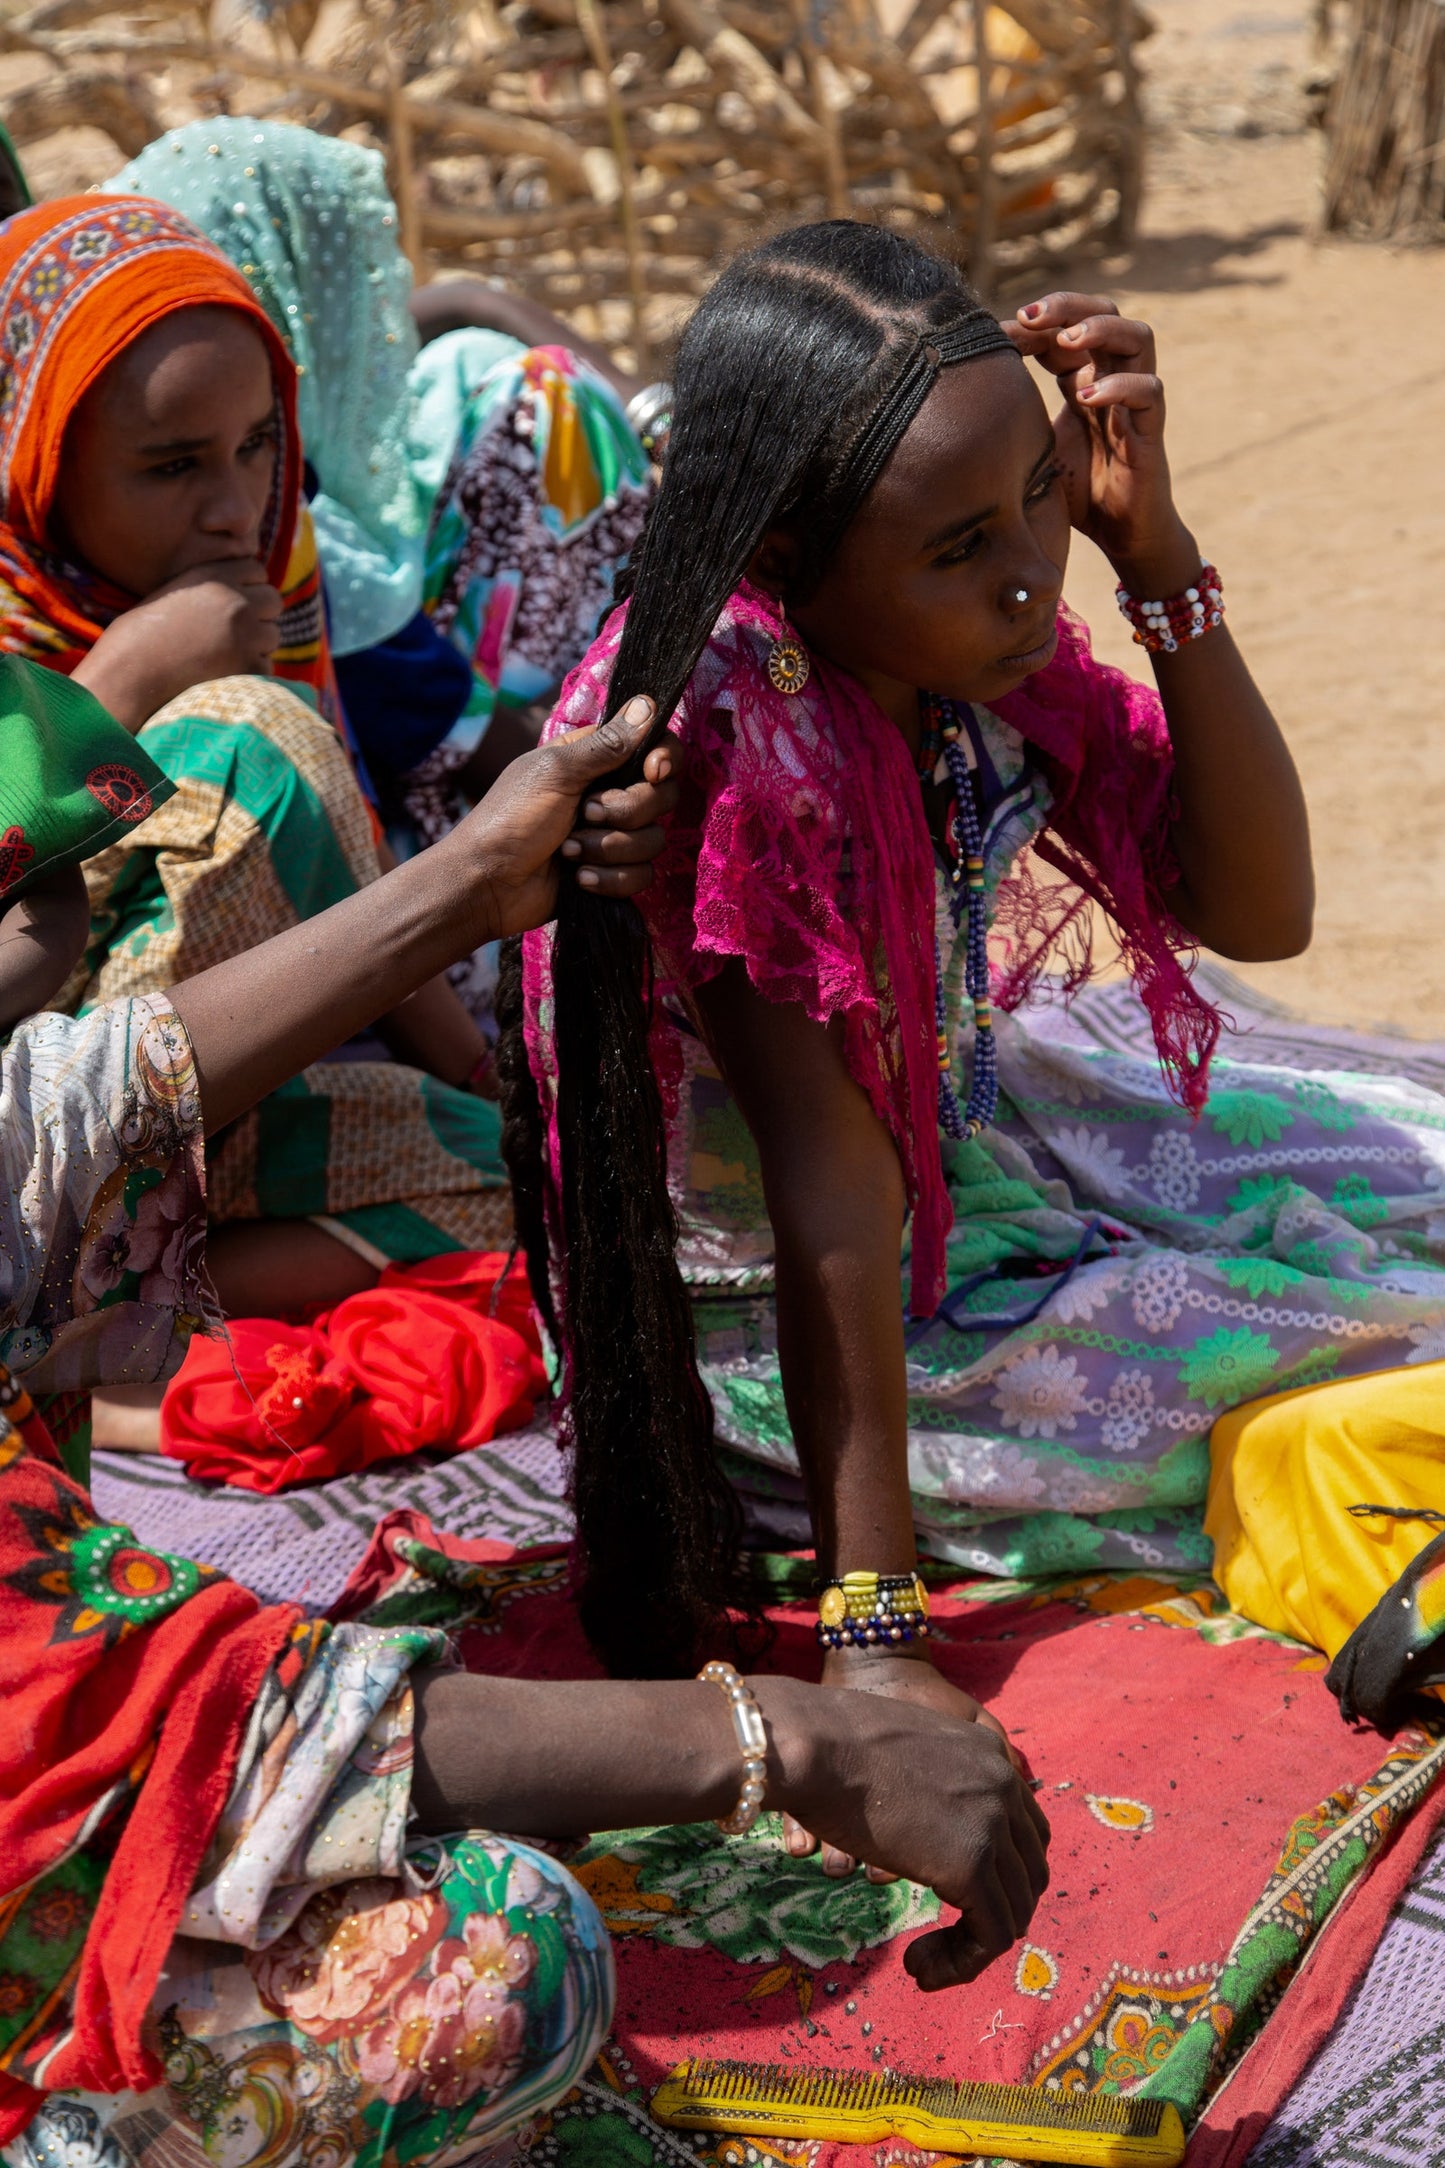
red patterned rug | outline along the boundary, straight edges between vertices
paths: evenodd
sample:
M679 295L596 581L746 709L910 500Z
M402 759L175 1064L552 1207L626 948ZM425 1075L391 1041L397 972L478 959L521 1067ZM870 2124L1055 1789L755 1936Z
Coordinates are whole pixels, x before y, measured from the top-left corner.
M997 1712L1029 1756L1053 1830L1051 1884L1024 1944L966 1989L925 1998L900 1963L908 1938L937 1915L936 1901L911 1886L834 1881L783 1851L771 1816L747 1840L725 1840L709 1825L614 1832L583 1846L573 1865L603 1911L618 1948L619 2004L613 2042L582 2087L529 2134L524 2151L557 2163L746 2163L774 2157L850 2163L854 2148L775 2148L664 2133L647 2116L649 2092L669 2066L692 2053L855 2070L877 2069L1167 2096L1195 2123L1247 2046L1269 2025L1290 2027L1286 1990L1302 1960L1363 1877L1396 1880L1444 1800L1431 1786L1445 1762L1445 1744L1415 1729L1390 1742L1344 1725L1322 1679L1323 1661L1225 1614L1208 1585L1105 1576L1050 1586L934 1585L940 1666ZM471 1669L544 1678L597 1675L567 1598L565 1556L438 1538L420 1516L399 1514L385 1524L337 1611L378 1621L425 1618L456 1625ZM774 1669L816 1676L806 1562L777 1559ZM1341 1993L1369 1960L1370 1943L1343 1936Z

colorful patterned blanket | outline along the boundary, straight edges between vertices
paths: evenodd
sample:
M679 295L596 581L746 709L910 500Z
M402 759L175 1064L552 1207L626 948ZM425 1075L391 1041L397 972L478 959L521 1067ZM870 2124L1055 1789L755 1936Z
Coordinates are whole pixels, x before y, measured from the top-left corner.
M832 1881L782 1850L773 1819L739 1842L698 1826L615 1831L584 1846L572 1864L599 1903L618 1949L619 2007L613 2039L590 2075L524 2142L523 2152L551 2165L752 2168L776 2159L815 2168L856 2168L853 2148L786 2148L679 2138L652 2125L646 2103L661 2074L687 2052L853 2069L883 2068L1089 2090L1135 2088L1172 2098L1193 2121L1269 2023L1290 2028L1286 1992L1306 1953L1378 1861L1383 1878L1409 1868L1438 1805L1445 1741L1413 1729L1391 1742L1342 1726L1317 1657L1221 1613L1211 1587L1106 1576L1049 1587L950 1582L934 1576L941 1664L997 1709L1031 1759L1053 1827L1053 1881L1024 1944L968 1989L924 1999L901 1967L907 1939L935 1915L935 1900L911 1886ZM578 1631L561 1547L524 1553L437 1536L420 1515L399 1513L384 1524L336 1614L452 1625L470 1668L511 1675L584 1677L597 1669ZM808 1675L813 1654L805 1561L774 1556L774 1668ZM1374 1940L1353 1948L1351 1980L1364 1971Z
M974 1586L956 1598L962 1676L1022 1725L1055 1827L1054 1883L1025 1950L960 1998L920 1999L902 1977L897 1950L922 1915L911 1896L834 1883L765 1846L688 1845L689 1832L626 1833L582 1861L604 1899L621 1954L622 2006L615 2041L581 2087L529 2141L544 2162L767 2168L747 2146L712 2148L660 2132L646 2116L646 2088L675 2051L683 2021L699 2024L699 2047L918 2068L1015 2075L1059 2057L1072 2082L1095 2084L1099 2062L1151 2063L1151 2077L1212 2087L1234 2067L1191 2146L1191 2168L1299 2168L1359 2168L1362 2160L1445 2161L1445 1835L1432 1836L1445 1786L1408 1811L1435 1757L1407 1740L1389 1770L1379 1741L1344 1730L1307 1651L1250 1636L1203 1581L1164 1586L1104 1575L1066 1587ZM179 1466L125 1455L96 1456L96 1505L157 1547L205 1557L272 1600L332 1605L388 1511L405 1503L457 1536L505 1538L463 1558L372 1545L362 1599L443 1622L469 1617L468 1658L480 1668L576 1675L591 1668L560 1595L570 1523L556 1443L540 1430L431 1466L420 1460L267 1499L188 1482ZM1249 1059L1404 1074L1445 1091L1445 1047L1305 1025L1208 965L1203 983L1241 1027ZM1147 1020L1123 984L1091 988L1070 1011L1040 1009L1033 1024L1074 1043L1147 1053ZM755 1541L805 1541L805 1515L784 1496L751 1504ZM807 1651L799 1609L783 1612L778 1661L802 1669ZM1277 2004L1304 1944L1318 1952ZM669 2011L658 1986L696 1977Z
M1438 1843L1393 1916L1339 2027L1293 2089L1249 2159L1249 2168L1357 2168L1373 2162L1420 2164L1445 2161L1445 1850Z

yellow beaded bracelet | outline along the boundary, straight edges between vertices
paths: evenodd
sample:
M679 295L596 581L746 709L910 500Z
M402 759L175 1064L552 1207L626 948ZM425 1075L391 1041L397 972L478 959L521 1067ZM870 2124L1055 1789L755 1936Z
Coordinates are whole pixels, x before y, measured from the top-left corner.
M847 1647L891 1648L929 1638L929 1598L918 1574L881 1575L870 1571L854 1571L827 1584L820 1598L816 1636L823 1650Z
M927 1591L918 1575L883 1575L870 1571L853 1571L831 1582L824 1588L819 1604L819 1621L829 1629L841 1627L848 1619L865 1619L883 1610L927 1617L930 1609Z

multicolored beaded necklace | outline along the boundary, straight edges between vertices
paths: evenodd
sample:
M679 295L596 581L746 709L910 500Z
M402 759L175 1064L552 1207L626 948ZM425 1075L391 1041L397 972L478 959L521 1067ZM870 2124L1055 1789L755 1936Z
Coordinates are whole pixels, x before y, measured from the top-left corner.
M929 694L922 701L923 729L918 768L921 783L933 778L941 758L953 789L952 825L954 856L947 873L949 909L956 929L967 914L964 984L973 1006L975 1031L973 1080L966 1108L961 1106L951 1078L952 1064L941 953L935 938L935 1011L939 1073L938 1118L944 1134L959 1140L973 1139L994 1120L998 1097L997 1048L992 1022L988 962L983 847L972 773L960 740L963 728L954 702Z

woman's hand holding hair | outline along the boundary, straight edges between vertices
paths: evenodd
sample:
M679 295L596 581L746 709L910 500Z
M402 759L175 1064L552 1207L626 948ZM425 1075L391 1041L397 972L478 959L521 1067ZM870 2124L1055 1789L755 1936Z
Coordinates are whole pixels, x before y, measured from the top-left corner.
M1264 962L1298 954L1310 943L1314 897L1308 817L1297 772L1278 726L1224 624L1151 656L1174 751L1174 793L1178 809L1169 840L1181 877L1166 899L1176 918L1205 945L1233 960ZM1141 602L1176 598L1198 583L1202 552L1175 507L1164 441L1165 404L1150 326L1121 316L1108 298L1056 292L1024 307L1005 328L1016 347L1058 378L1065 400L1054 427L1073 523L1105 552L1127 594Z
M1024 1933L1048 1881L1046 1819L994 1732L900 1700L818 1688L787 1677L752 1677L769 1736L766 1805L804 1819L838 1849L863 1854L932 1890L962 1917L915 1939L904 1960L917 1985L929 1991L970 1981ZM738 1801L741 1774L737 1746L714 1686L693 1682L535 1682L431 1670L416 1679L417 1729L412 1804L421 1826L434 1831L480 1825L550 1838L649 1822L686 1822L727 1815Z
M588 794L641 750L651 725L652 702L629 702L627 716L553 742L515 762L487 798L442 841L326 911L174 988L172 999L194 1046L206 1130L212 1133L486 941L545 923L556 907L560 854L568 848L583 889L602 896L627 897L645 886L665 836L659 822L675 803L674 751L666 742L647 753L642 781L592 797ZM588 803L579 824L579 799Z
M617 898L633 896L651 881L650 863L663 846L659 817L673 804L674 747L669 739L647 753L641 779L627 787L593 790L636 752L653 720L653 702L639 696L609 721L561 736L510 763L475 810L437 848L471 861L474 901L486 911L488 930L480 939L503 937L544 923L555 914L561 863L572 865L578 886L589 894ZM587 798L578 821L578 801Z
M116 618L73 672L74 681L84 684L125 728L135 733L166 703L195 684L233 675L268 675L278 641L283 602L257 559L225 559L192 568Z

